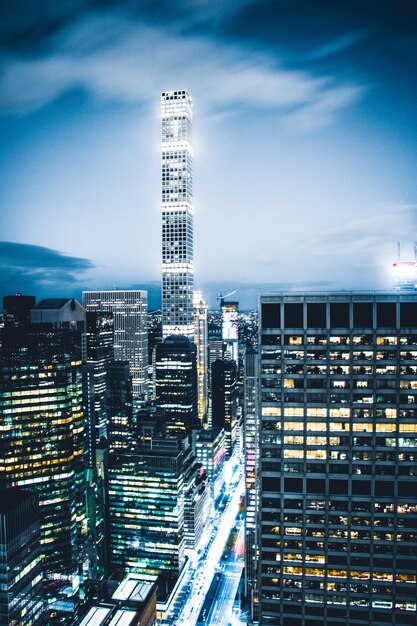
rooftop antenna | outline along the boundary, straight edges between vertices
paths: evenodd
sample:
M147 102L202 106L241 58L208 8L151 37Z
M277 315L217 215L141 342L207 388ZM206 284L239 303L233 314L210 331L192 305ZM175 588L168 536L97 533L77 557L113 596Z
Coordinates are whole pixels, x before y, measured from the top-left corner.
M401 251L401 245L399 240L397 243L397 260L399 263L400 259Z

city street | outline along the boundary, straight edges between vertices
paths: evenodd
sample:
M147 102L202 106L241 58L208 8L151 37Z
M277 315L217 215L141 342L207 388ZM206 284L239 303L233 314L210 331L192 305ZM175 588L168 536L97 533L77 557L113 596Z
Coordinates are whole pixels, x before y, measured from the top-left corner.
M231 530L235 523L244 489L244 480L241 465L236 469L229 486L230 499L224 510L217 513L213 521L212 533L206 548L194 567L190 566L189 572L184 581L183 587L190 586L181 607L175 607L173 611L173 617L169 622L176 626L194 626L197 622L202 607L214 575L220 568L220 563ZM236 571L228 571L226 578L226 584L229 596L232 592L232 582L237 575L238 565L234 560L230 567L235 567ZM232 613L232 605L230 605L230 617ZM225 616L223 612L223 620Z

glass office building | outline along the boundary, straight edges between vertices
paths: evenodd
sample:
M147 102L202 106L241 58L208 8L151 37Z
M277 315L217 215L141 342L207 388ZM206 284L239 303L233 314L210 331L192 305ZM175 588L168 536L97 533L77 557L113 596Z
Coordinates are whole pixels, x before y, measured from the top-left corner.
M69 613L76 608L80 578L83 570L83 547L87 534L87 525L85 499L85 439L84 386L79 331L52 329L50 325L37 324L24 328L1 328L0 376L0 488L16 487L37 492L40 505L40 526L44 576L50 600L64 596Z
M7 626L24 624L28 626L40 626L45 616L42 583L42 560L40 546L39 503L36 494L17 489L0 489L0 626Z

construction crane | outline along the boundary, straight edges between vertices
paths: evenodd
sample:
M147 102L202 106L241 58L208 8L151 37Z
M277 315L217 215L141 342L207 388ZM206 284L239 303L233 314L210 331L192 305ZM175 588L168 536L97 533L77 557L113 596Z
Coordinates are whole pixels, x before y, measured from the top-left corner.
M218 293L217 300L220 300L220 306L222 306L224 302L224 299L236 293L237 293L238 290L234 290L226 294L225 295L220 292Z

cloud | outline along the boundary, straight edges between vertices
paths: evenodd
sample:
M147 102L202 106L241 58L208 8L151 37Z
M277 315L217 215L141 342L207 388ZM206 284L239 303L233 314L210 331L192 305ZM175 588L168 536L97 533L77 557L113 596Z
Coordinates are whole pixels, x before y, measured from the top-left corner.
M82 275L95 266L90 260L66 255L52 249L41 246L2 241L0 245L0 292L4 295L15 292L54 295L58 293L62 294L62 290L73 289L75 284L80 281Z
M410 248L410 239L416 238L417 228L417 204L393 206L376 215L372 215L347 223L340 227L331 229L325 232L318 238L307 243L309 253L315 256L324 258L331 257L345 258L345 264L353 266L380 265L391 261L395 258L397 241L408 243Z
M371 31L368 27L357 31L345 34L329 41L315 50L310 56L311 59L318 60L337 55L353 47L368 37Z
M363 85L342 83L331 75L319 75L300 70L287 69L282 59L258 48L204 35L184 35L184 28L163 26L133 20L125 12L92 13L72 23L48 39L48 46L36 55L8 54L3 60L2 77L0 81L0 109L7 113L30 111L41 107L74 88L81 88L95 97L117 101L139 103L151 101L160 90L187 87L196 99L214 112L240 105L246 105L276 110L292 116L294 123L306 128L329 124L336 112L350 106L362 97L365 89ZM199 6L200 11L209 6L208 2L195 0L187 4Z

